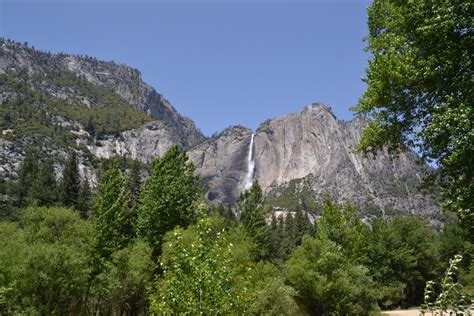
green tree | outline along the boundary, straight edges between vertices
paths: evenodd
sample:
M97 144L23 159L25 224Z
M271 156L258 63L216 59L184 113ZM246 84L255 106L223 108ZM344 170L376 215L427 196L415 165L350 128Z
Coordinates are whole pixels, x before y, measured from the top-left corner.
M322 215L318 223L318 227L317 234L320 239L328 239L340 246L346 257L354 261L361 263L365 262L366 255L368 228L358 218L356 209L348 204L346 204L343 210L335 203L334 204L328 196L324 202Z
M410 306L419 305L423 300L423 293L425 282L436 277L439 259L438 250L434 233L422 220L414 217L407 218L395 218L391 220L377 219L372 222L371 232L368 236L368 242L366 250L367 255L366 264L373 279L377 282L380 294L378 298L380 303L386 307L399 305Z
M53 161L51 159L47 159L40 164L39 170L35 178L32 183L28 193L28 200L30 204L35 204L39 206L51 206L55 204L58 199L57 194L57 184L54 167Z
M280 259L280 252L282 241L282 231L277 219L274 213L272 213L272 215L268 235L269 233L268 242L269 248L268 253L269 251L269 257L272 259Z
M294 226L295 224L295 245L297 246L301 245L303 237L308 234L310 234L313 232L313 228L307 214L301 210L302 209L298 207L295 213L294 222L295 220Z
M84 294L87 288L90 270L88 263L88 248L90 244L91 228L89 223L80 219L77 213L67 209L57 208L43 208L33 207L25 210L21 215L20 222L13 224L0 223L0 243L2 250L0 254L0 287L8 289L5 294L7 299L6 309L13 313L37 315L56 314L79 314Z
M11 215L11 207L10 202L11 198L8 195L9 182L6 181L3 173L0 173L0 220L4 220L9 218Z
M36 177L38 170L38 155L36 151L30 149L27 150L25 158L22 161L17 172L18 176L18 181L14 185L12 189L15 201L15 207L22 208L26 206L27 202L28 193L32 183Z
M91 286L87 303L87 308L101 315L142 315L147 313L148 305L147 289L151 284L153 273L154 264L151 260L151 249L146 242L139 240L134 240L126 247L112 253L109 259L105 262L99 274L95 276Z
M85 219L89 217L91 211L92 205L92 192L90 187L89 180L85 178L81 186L78 197L78 203L77 207L79 212L80 212L81 217Z
M346 258L335 243L327 239L321 239L305 236L301 246L293 252L286 265L288 283L293 286L298 293L297 300L313 315L366 315L371 311L376 309L376 303L373 290L373 283L365 266L355 264Z
M73 207L77 208L78 204L78 199L80 188L80 178L77 159L76 154L74 150L72 150L69 155L69 157L66 162L60 185L60 195L62 204L67 207Z
M163 256L161 260L161 264L163 271L163 278L156 283L156 290L150 294L151 312L155 314L201 314L206 315L229 314L241 314L245 309L246 287L236 284L237 278L242 277L237 269L234 254L236 246L231 243L227 232L221 229L213 221L219 218L211 218L203 217L198 220L197 224L186 231L179 228L168 234L163 249Z
M198 207L202 199L202 189L198 186L199 181L198 177L194 175L195 168L193 164L187 162L188 158L185 152L180 150L177 146L172 146L164 155L153 162L151 174L146 183L143 191L141 195L140 204L138 211L138 222L137 226L139 235L151 244L153 261L157 259L161 253L162 240L165 233L173 229L177 226L186 227L194 221Z
M254 181L250 189L243 191L236 203L235 210L237 214L240 214L240 221L247 232L255 241L258 246L259 258L265 258L268 254L268 226L265 219L267 214L264 204L264 200L262 191L258 181Z
M424 156L437 162L440 166L443 202L445 208L456 212L470 232L470 238L474 238L474 135L473 130L474 118L473 63L474 49L472 36L474 9L472 2L460 0L422 0L416 1L400 0L374 0L368 11L368 24L369 30L367 51L372 54L366 74L367 89L355 110L361 114L370 116L372 120L362 135L359 148L365 151L378 149L387 143L392 149L417 146Z
M108 260L113 252L122 249L130 242L133 237L133 228L134 220L128 207L128 195L126 183L126 179L121 174L115 162L114 161L102 175L98 187L92 214L92 218L95 229L94 247L95 255Z
M296 231L295 220L293 215L291 211L286 214L286 216L284 219L284 226L282 232L283 233L282 238L282 245L281 243L282 252L284 256L283 258L286 259L289 257L293 250L296 246Z

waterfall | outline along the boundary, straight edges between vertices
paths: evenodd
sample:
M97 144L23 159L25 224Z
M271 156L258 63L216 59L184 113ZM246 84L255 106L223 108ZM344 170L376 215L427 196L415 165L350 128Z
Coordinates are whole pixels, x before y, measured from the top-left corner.
M254 135L252 132L249 150L248 161L248 169L247 174L245 178L245 189L249 189L252 186L254 173L255 163L253 159L253 149L254 139Z

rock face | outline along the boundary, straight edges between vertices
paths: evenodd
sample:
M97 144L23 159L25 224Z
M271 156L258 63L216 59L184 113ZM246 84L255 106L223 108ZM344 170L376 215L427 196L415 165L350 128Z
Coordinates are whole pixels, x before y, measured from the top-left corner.
M295 203L304 208L316 207L327 193L340 203L349 201L370 213L377 209L388 213L417 214L428 217L437 212L438 206L435 192L420 191L418 187L422 182L422 177L431 170L420 162L418 156L413 152L402 153L396 158L385 151L376 156L365 156L354 153L353 148L358 142L362 131L366 123L361 117L350 121L338 121L328 106L313 104L304 108L301 112L290 114L264 122L256 131L254 141L254 155L255 169L254 180L258 180L264 191L275 204L295 207ZM209 188L208 200L220 200L227 204L232 204L242 189L244 178L248 170L247 159L251 135L250 129L232 128L194 149L190 155Z
M119 137L110 136L93 144L86 144L87 148L96 156L100 158L111 158L116 155L125 156L147 163L152 162L155 158L164 154L172 145L177 144L184 145L180 143L180 137L174 133L166 124L161 121L149 123L138 129L129 130L121 133Z
M252 130L243 127L237 126L228 128L218 135L197 146L189 152L189 158L196 166L198 172L202 178L208 189L206 198L211 202L222 202L226 204L232 204L237 198L243 187L242 181L247 173L247 158Z

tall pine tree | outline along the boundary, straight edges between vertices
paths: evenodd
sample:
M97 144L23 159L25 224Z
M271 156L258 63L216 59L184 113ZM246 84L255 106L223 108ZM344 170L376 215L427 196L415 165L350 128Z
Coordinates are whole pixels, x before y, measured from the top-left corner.
M91 210L92 196L92 192L90 186L89 181L86 177L81 186L81 187L78 198L78 203L77 207L80 213L81 217L85 219L89 217Z
M42 162L40 166L39 170L34 180L28 193L28 204L34 204L40 206L51 206L57 203L58 198L57 183L55 175L53 160L49 159Z
M12 195L14 195L15 207L22 208L26 206L27 202L28 193L30 189L31 185L36 177L38 170L38 156L37 152L31 149L28 149L25 157L21 163L19 168L17 172L18 176L18 181L13 185L12 190Z
M269 228L265 220L266 214L266 210L264 206L264 200L262 191L258 181L255 181L249 190L242 192L236 204L236 213L240 215L240 220L243 226L249 235L253 237L259 249L257 256L261 259L268 256L268 234Z
M73 207L77 208L78 204L78 200L80 188L80 178L76 154L74 150L72 150L66 163L61 182L60 189L60 196L62 204L67 207Z

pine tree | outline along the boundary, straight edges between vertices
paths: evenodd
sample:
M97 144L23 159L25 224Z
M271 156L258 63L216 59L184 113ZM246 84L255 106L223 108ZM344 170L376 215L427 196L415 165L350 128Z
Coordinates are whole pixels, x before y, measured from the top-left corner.
M7 219L9 216L9 205L8 188L8 184L4 177L3 173L0 173L0 220Z
M15 184L12 189L15 201L15 206L19 208L25 207L27 203L27 198L29 189L35 178L38 171L38 155L36 151L28 149L25 157L21 163L17 173L18 175L18 180Z
M118 169L116 163L112 163L106 171L102 175L99 183L92 213L92 218L95 228L95 236L94 241L96 254L103 258L109 258L114 251L124 248L133 237L132 233L130 229L133 225L133 221L128 206L128 197L126 181Z
M71 151L71 152L65 166L62 179L61 181L60 192L61 201L64 206L77 208L78 204L78 199L80 188L80 179L76 155L75 151Z
M55 175L53 160L49 159L41 163L39 170L34 180L28 193L28 204L34 204L40 206L51 206L55 204L58 200L57 183Z
M271 222L269 230L269 236L268 240L269 250L269 257L273 259L280 259L280 250L282 241L281 238L282 237L281 230L279 226L279 221L276 217L274 213L272 213Z
M305 234L311 234L312 230L312 226L308 218L307 214L303 212L300 208L297 208L294 219L295 231L295 245L297 246L301 245L302 240Z
M261 258L268 256L268 226L265 221L266 211L264 205L263 193L259 184L256 180L249 189L242 192L236 204L236 211L240 216L240 221L249 235L253 237L259 248L258 251L258 257Z
M92 196L92 194L89 182L87 178L86 178L82 184L81 187L78 198L78 206L77 206L80 213L81 217L85 219L88 218L91 210Z
M292 213L288 212L285 218L285 224L283 234L282 247L285 258L286 259L292 252L296 245L296 230L294 217Z
M194 221L196 216L196 211L202 199L202 189L198 186L199 180L194 174L195 168L192 163L187 164L188 158L185 152L180 150L177 146L172 146L164 155L153 162L151 175L145 185L145 187L141 195L140 204L138 212L138 231L140 236L144 238L150 243L152 250L152 256L155 261L161 253L162 242L164 234L177 226L186 227Z

